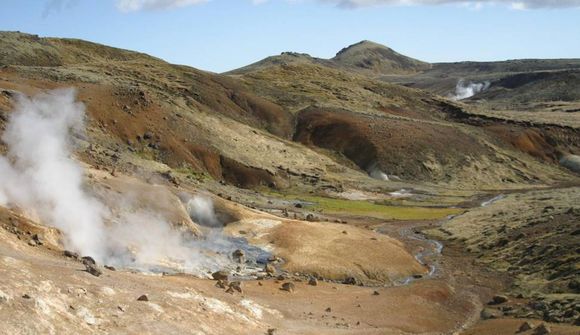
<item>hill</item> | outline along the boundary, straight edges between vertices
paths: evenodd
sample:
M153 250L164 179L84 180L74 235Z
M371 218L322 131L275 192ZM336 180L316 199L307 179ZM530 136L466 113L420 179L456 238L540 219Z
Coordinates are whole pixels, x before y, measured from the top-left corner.
M368 41L349 46L329 61L287 52L223 75L166 62L148 55L74 39L44 38L23 33L1 32L0 37L0 281L0 321L8 333L141 333L145 332L221 334L225 333L352 334L489 332L515 333L523 321L548 322L556 334L576 334L578 296L573 242L578 230L578 156L580 152L580 131L571 111L550 111L550 115L511 110L501 107L518 99L524 109L532 98L549 109L556 97L572 109L578 98L572 89L564 97L562 81L573 85L577 79L575 61L539 61L531 72L507 64L495 64L484 71L472 64L429 65ZM446 89L474 70L482 75L465 81L489 78L491 83L475 95L460 101L448 98ZM560 238L568 249L553 246Z

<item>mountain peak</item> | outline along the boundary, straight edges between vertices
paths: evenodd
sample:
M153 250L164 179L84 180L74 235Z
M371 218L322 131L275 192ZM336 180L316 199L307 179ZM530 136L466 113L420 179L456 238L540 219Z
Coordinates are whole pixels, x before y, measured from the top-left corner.
M342 66L355 70L372 73L378 75L391 74L412 73L421 71L429 68L430 64L400 54L388 47L378 43L368 40L363 40L340 50L332 60Z

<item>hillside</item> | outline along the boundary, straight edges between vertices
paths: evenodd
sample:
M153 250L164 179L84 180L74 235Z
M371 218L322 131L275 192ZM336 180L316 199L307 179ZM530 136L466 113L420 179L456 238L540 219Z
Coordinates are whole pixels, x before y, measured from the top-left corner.
M544 323L556 334L576 334L578 320L573 245L577 233L580 133L575 117L577 61L515 61L478 70L474 64L427 64L399 54L389 48L366 41L347 47L329 61L295 53L285 53L222 75L180 65L174 65L152 56L75 39L46 38L17 32L0 32L0 322L10 334L46 333L291 334L388 334L515 333L523 322ZM447 96L460 79L493 81L485 91L459 102ZM542 103L543 111L515 110ZM545 250L554 260L541 257Z
M332 61L344 68L362 72L366 74L375 76L391 74L417 73L431 68L430 64L402 55L391 49L380 44L369 41L362 41L343 49L338 52Z

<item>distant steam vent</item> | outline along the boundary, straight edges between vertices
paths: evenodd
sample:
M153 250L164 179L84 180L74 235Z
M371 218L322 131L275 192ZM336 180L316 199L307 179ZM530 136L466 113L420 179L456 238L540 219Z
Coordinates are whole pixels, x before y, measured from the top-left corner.
M450 98L457 101L466 99L474 96L475 95L485 91L489 88L491 83L488 81L482 82L478 82L466 81L462 79L458 81L455 89L455 93L450 96Z

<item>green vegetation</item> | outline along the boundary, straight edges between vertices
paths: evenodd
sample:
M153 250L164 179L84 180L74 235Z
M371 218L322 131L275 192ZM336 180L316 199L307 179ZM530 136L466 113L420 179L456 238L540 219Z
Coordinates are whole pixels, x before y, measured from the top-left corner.
M303 201L309 203L305 207L314 211L321 211L325 213L348 214L358 216L367 216L379 218L387 220L425 220L446 218L446 216L460 213L463 210L455 208L441 208L413 206L402 206L384 205L362 200L349 200L307 195L308 196L299 196L276 194L276 195L288 200L294 199Z

